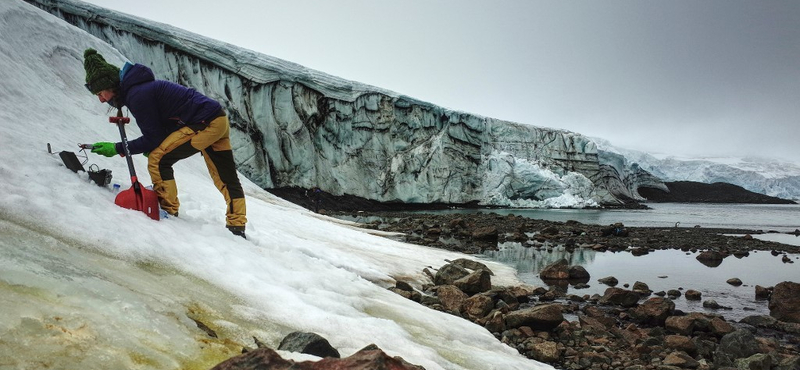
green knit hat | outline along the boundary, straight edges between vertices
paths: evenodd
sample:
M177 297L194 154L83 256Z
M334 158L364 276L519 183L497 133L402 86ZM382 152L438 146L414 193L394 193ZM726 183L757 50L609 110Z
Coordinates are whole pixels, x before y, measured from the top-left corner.
M117 67L106 62L104 58L94 49L89 48L84 51L84 66L86 73L86 87L92 94L96 94L103 90L117 88L120 82L119 75L120 69Z

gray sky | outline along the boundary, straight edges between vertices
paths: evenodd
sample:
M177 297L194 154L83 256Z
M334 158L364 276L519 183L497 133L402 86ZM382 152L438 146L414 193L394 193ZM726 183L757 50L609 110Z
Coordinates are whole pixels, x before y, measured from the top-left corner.
M216 1L140 0L135 1L91 0L94 4L171 25L338 76L387 89L448 108L521 123L564 129L606 139L621 147L675 155L757 155L786 158L800 164L800 1L740 1L736 0L676 1L403 0L299 0L283 1L237 0Z

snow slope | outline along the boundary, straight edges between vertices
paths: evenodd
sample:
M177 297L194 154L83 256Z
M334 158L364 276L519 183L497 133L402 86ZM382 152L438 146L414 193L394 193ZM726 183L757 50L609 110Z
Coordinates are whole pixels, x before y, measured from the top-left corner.
M47 368L206 369L252 344L254 336L273 347L290 331L312 331L326 337L345 357L370 343L428 369L550 369L523 357L482 328L454 316L431 310L385 290L399 277L418 285L426 280L421 270L464 255L397 242L370 234L347 223L312 214L276 198L244 179L248 211L248 241L235 237L224 228L224 201L213 185L199 155L175 165L182 205L181 217L156 222L139 213L113 206L114 193L90 183L86 174L74 174L63 167L57 157L47 153L46 142L56 150L76 150L76 143L118 139L117 127L107 123L108 109L83 88L82 52L92 46L118 66L126 59L105 43L21 1L0 1L0 78L3 82L0 100L0 214L0 364L14 368ZM125 160L89 155L89 164L113 170L114 182L130 187ZM494 284L518 284L513 269L486 261L495 272ZM144 156L133 158L142 183L149 183ZM191 319L198 319L217 331L219 339L208 338ZM130 138L138 136L136 126L127 128Z

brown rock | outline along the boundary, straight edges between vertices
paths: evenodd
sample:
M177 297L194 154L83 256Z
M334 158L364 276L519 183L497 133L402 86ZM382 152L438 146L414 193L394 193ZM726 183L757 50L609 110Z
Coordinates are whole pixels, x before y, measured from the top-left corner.
M485 317L494 308L494 303L491 297L480 294L471 297L465 300L462 305L462 314L472 321Z
M733 326L721 318L717 317L711 319L708 326L711 332L716 336L720 338L729 333L733 332L735 329Z
M462 267L452 263L448 263L440 268L435 274L434 283L436 285L449 285L453 283L453 282L470 274L468 270Z
M550 341L543 341L545 342L531 344L529 348L531 356L534 360L547 363L553 363L559 360L561 356L562 351L558 348L558 344L554 342Z
M568 261L565 259L561 259L545 267L540 273L540 278L543 279L560 280L564 280L569 279L569 270Z
M713 251L704 251L699 254L696 259L703 264L710 267L718 267L723 261L723 259L727 256L719 252Z
M507 328L518 328L522 326L529 326L535 330L540 331L548 331L558 326L564 319L560 306L556 304L548 304L511 312L505 316L505 320Z
M440 302L446 311L451 312L460 310L462 305L466 300L469 296L456 287L452 285L443 285L438 287L437 292L437 297L439 298Z
M606 324L595 318L583 315L581 315L578 317L581 328L585 331L590 332L604 332L606 331L611 327L606 325Z
M503 315L500 311L496 310L489 314L486 318L486 322L484 326L490 333L501 333L506 330L505 321Z
M764 300L769 299L772 292L773 288L764 287L756 284L755 289L755 298L758 300Z
M669 316L665 321L665 327L668 331L683 335L691 335L694 329L694 318L687 316Z
M492 241L497 242L499 233L497 227L493 226L488 226L484 227L480 227L476 229L472 232L472 238L477 240L484 241Z
M735 286L740 286L744 283L738 278L732 278L725 281L729 284Z
M460 258L449 262L452 264L471 270L475 271L480 270L484 270L488 271L493 276L493 272L483 263L468 259L464 258Z
M604 278L598 279L598 282L613 287L617 285L618 284L618 280L614 277L613 276L609 276Z
M414 365L407 362L400 357L391 357L375 346L369 346L346 358L340 359L328 357L315 362L311 361L296 362L292 360L285 360L273 350L268 348L260 348L229 359L215 366L211 370L424 370L423 367Z
M506 292L518 302L521 303L527 302L531 299L529 297L533 295L534 287L526 285L521 286L517 286L511 287L506 289Z
M675 305L672 300L660 297L655 297L647 300L632 310L631 311L631 316L636 322L652 325L663 326L666 319L674 313Z
M683 369L694 369L698 367L699 363L686 353L681 351L677 351L671 353L665 357L662 363L668 366L674 366Z
M489 291L491 288L491 280L490 271L481 269L471 273L466 276L456 280L452 284L468 295L472 295Z
M590 275L584 267L580 266L572 266L568 268L568 277L570 280L589 281Z
M695 353L697 351L697 347L690 337L681 335L666 335L664 341L664 346L670 349L681 351L691 354Z
M695 290L690 289L685 292L685 298L688 300L697 301L701 300L702 296L702 293L696 290Z
M601 305L602 304L619 305L625 307L632 307L636 305L640 297L637 293L627 290L620 288L612 287L606 289L603 296L600 300Z
M631 290L639 294L643 297L649 296L652 292L647 284L639 281L636 281Z
M778 284L774 287L769 303L770 315L781 321L796 323L800 323L800 284L786 281Z

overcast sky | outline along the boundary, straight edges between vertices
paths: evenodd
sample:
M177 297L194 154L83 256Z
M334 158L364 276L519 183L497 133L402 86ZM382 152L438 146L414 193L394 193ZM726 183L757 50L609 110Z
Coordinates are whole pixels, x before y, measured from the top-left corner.
M171 25L341 77L384 88L447 108L520 123L564 129L608 140L621 147L675 155L731 155L736 153L788 158L800 164L800 1L738 1L734 0L694 1L602 1L352 0L303 0L281 1L241 0L212 1L144 0L131 1L91 0L94 4Z

